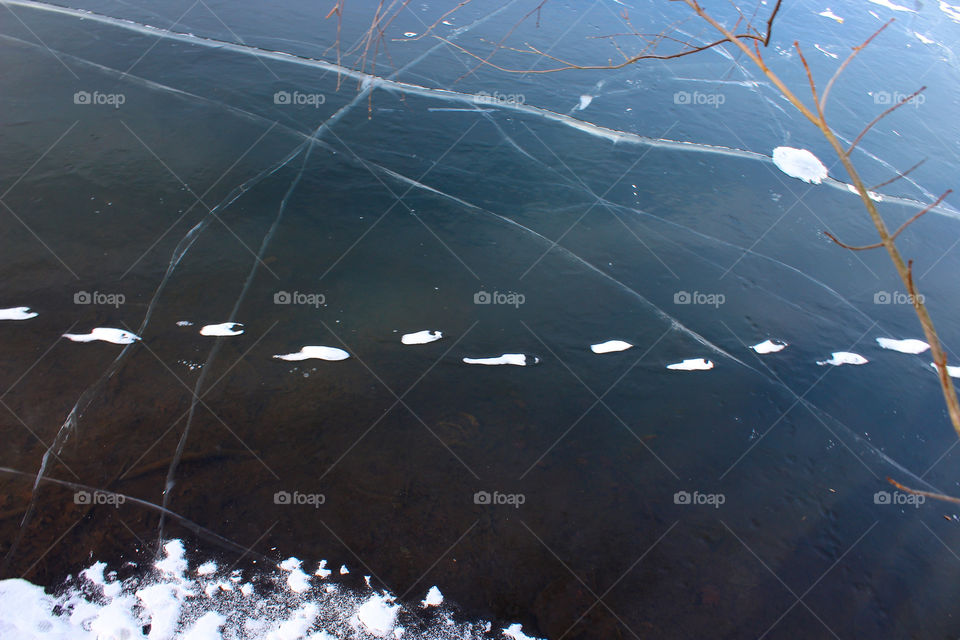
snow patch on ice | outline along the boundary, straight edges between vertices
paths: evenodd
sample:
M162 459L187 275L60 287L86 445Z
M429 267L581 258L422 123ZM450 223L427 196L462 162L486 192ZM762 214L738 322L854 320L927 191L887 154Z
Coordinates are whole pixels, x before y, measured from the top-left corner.
M866 358L861 355L855 353L842 351L840 352L833 352L830 359L816 362L819 366L828 365L838 366L846 364L855 365L862 365L869 362Z
M781 351L787 347L789 344L778 340L774 341L768 339L750 347L759 354L764 354L775 353Z
M591 350L595 353L599 354L623 351L634 347L631 343L620 340L611 340L606 342L591 345Z
M272 356L275 358L287 361L300 361L310 359L320 359L328 361L340 361L349 358L349 353L341 349L327 346L304 346L299 352Z
M814 184L820 184L828 175L827 168L810 150L787 147L776 147L773 152L773 161L778 168L789 176Z
M913 33L922 43L927 44L933 44L934 40L928 38L921 34L917 32L913 32Z
M378 594L368 599L357 611L356 617L365 629L372 634L380 637L387 636L394 628L399 607L386 596Z
M940 10L946 14L949 18L956 22L960 22L960 6L951 5L944 1L940 0L939 5Z
M424 344L439 340L444 336L441 331L424 330L414 333L404 334L401 339L401 343L408 345Z
M833 13L831 9L829 8L824 11L819 13L818 15L832 19L842 24L844 22L844 18L840 17Z
M200 329L200 334L206 336L234 336L242 334L245 330L236 328L244 326L241 323L229 322L225 323L206 325Z
M584 94L579 97L579 103L576 108L581 111L586 109L591 103L594 98L594 96Z
M522 627L519 623L515 623L504 629L503 630L503 635L514 640L537 640L536 638L527 635L522 631Z
M461 360L467 364L490 365L506 365L525 366L540 363L539 357L515 353L507 353L498 357L478 358L471 358L465 357Z
M960 366L953 366L947 365L947 371L949 376L955 378L960 378ZM936 364L931 362L930 364L936 372L937 368Z
M889 0L868 0L872 3L881 6L885 7L894 11L916 13L916 11L914 10L894 3Z
M675 370L691 371L702 370L709 370L713 368L714 364L712 361L701 358L696 358L694 359L686 359L681 362L668 365L666 369Z
M176 321L176 326L184 327L193 326L194 322L186 320Z
M910 354L918 354L922 353L930 348L929 344L923 341L916 339L906 339L900 340L880 337L875 339L880 347L886 349L893 350Z
M74 342L80 342L103 341L112 343L126 345L142 339L129 331L113 328L98 327L93 329L90 334L63 334L63 336Z
M0 320L24 320L33 318L39 315L35 312L31 312L29 307L22 306L18 307L4 309L0 309Z
M425 599L420 603L423 608L439 606L443 601L443 596L437 586L433 586L429 589Z

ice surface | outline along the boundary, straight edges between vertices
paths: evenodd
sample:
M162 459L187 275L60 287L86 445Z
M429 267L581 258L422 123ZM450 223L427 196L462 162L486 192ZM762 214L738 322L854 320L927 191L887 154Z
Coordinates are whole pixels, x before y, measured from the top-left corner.
M240 323L230 322L225 323L206 325L201 328L200 334L206 336L233 336L240 335L245 331L241 328L237 329L244 326Z
M875 339L882 348L910 354L917 354L922 353L930 348L928 343L917 339L904 339L900 340L880 337Z
M438 606L443 603L443 596L437 586L433 586L429 589L425 599L421 602L421 606L425 608L429 607Z
M140 337L128 331L122 329L98 327L93 329L90 334L63 334L63 336L74 342L80 342L103 341L123 345L130 344L141 339Z
M348 352L338 348L325 346L304 346L299 352L272 356L275 358L287 361L300 361L310 359L320 359L328 361L337 361L344 360L350 357Z
M591 345L591 350L595 353L601 354L606 353L623 351L634 347L631 343L620 340L612 340L605 342Z
M410 345L423 344L439 340L444 336L441 331L424 330L417 332L403 335L400 341L404 344Z
M773 161L778 168L789 176L814 184L820 184L828 175L827 168L813 153L805 149L798 149L790 147L776 147L773 152Z
M831 365L838 366L846 364L857 365L862 365L869 362L866 358L861 355L855 353L842 351L840 352L833 352L831 358L827 360L817 362L818 365Z
M463 358L463 362L468 364L491 365L508 365L525 366L540 363L539 357L515 353L507 353L498 357L478 358Z
M775 341L767 340L752 346L751 349L760 354L764 354L775 353L781 351L787 347L789 344L778 340Z
M705 370L709 370L713 368L714 364L712 361L701 358L696 358L692 359L686 359L679 363L671 364L667 366L667 369L674 370L692 371Z
M39 315L35 312L31 312L29 307L17 307L4 309L0 309L0 320L24 320L36 317Z

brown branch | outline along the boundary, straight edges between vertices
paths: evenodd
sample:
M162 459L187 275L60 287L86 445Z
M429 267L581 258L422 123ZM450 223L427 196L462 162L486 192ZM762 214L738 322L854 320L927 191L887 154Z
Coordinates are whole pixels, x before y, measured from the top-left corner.
M876 37L892 23L895 19L891 19L881 27L861 44L853 48L852 52L837 69L827 84L818 106L820 112L824 112L829 94L836 80L852 60Z
M889 237L891 241L895 240L906 228L918 219L941 203L953 190L947 189L936 201L929 205L906 221L892 234ZM847 249L857 251L875 249L885 246L883 242L876 243L871 245L855 246L849 245L842 242L831 233L826 230L822 233L840 246ZM911 274L911 282L912 280L912 272Z
M942 501L960 504L960 498L958 498L939 493L913 489L904 485L889 477L886 480L893 486L900 490L911 494L923 496Z
M903 98L896 104L887 109L872 120L860 133L847 149L846 156L852 152L859 142L873 126L886 116L910 101L926 89L925 85L912 94Z
M794 41L794 46L797 51L807 76L815 106L816 106L821 119L823 121L823 114L820 110L817 91L810 67L801 49L798 41Z
M871 191L875 191L896 181L907 176L914 170L926 162L926 159L923 159L904 172L899 172L896 176L870 188Z

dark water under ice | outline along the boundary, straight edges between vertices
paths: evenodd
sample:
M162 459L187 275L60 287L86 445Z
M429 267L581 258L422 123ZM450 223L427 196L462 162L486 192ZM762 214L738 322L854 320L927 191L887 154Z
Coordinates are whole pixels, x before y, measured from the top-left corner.
M414 39L449 6L412 2L390 30L370 83L315 61L336 62L328 2L71 3L96 15L28 3L4 3L0 16L0 308L30 307L35 319L0 321L0 541L5 573L53 589L95 559L117 568L150 560L163 539L182 538L192 558L256 569L290 556L352 567L339 581L362 590L364 576L411 604L436 584L461 617L517 623L536 637L954 637L960 528L949 504L898 504L887 476L919 488L959 492L955 442L928 357L880 349L875 338L923 338L886 254L844 251L824 238L825 229L852 243L871 243L876 235L828 147L748 63L723 51L610 71L512 75L485 68L464 78L472 61L436 38ZM871 185L927 157L911 178L885 187L881 211L894 228L958 179L957 9L927 3L899 11L868 3L832 7L844 23L817 14L828 7L807 1L785 7L767 57L800 92L806 81L791 42L798 39L822 83L847 53L891 16L898 19L849 70L833 93L829 114L847 141L892 99L928 84L923 102L900 110L868 136L857 159ZM956 197L900 237L948 349L960 343ZM622 31L620 2L548 4L538 29L528 22L518 40L579 60L606 60L614 51L593 36ZM531 7L497 2L468 5L437 32L476 52L500 38ZM781 145L811 149L837 180L812 186L781 173L768 158ZM656 31L684 13L672 3L640 3L629 10L634 21ZM143 337L132 345L62 340L100 327L124 329ZM347 360L278 361L308 344L344 349ZM375 7L347 5L342 38L353 44ZM536 356L537 366L468 366L462 357ZM198 334L202 325L242 322L243 334L219 339ZM867 365L817 366L837 350L862 354ZM692 357L714 362L708 371L673 371L665 367ZM616 339L635 345L627 351L595 355L589 345ZM769 338L790 343L782 352L759 356L748 347ZM402 345L403 333L442 330L441 341ZM124 504L77 504L78 490L104 502L125 496ZM531 59L504 53L502 62L523 68ZM475 304L486 291L505 304Z

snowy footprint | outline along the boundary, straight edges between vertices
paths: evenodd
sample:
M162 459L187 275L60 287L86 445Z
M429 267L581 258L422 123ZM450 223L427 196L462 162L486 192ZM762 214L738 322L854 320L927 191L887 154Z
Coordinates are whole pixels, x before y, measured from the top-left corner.
M33 318L38 316L37 312L32 312L29 307L13 307L15 308L0 309L0 320L24 320Z
M623 351L634 347L631 343L620 340L611 340L606 342L591 345L591 350L595 353L600 354Z
M225 323L207 325L201 328L200 334L206 336L235 336L244 333L243 324L232 322ZM240 330L236 328L241 327Z
M695 371L712 369L715 365L712 361L701 358L695 358L693 359L686 359L679 363L669 364L666 368L670 370Z
M287 361L300 361L310 359L319 359L329 361L340 361L349 358L349 353L341 349L327 346L304 346L299 352L272 356L275 358Z
M877 343L884 349L893 350L903 353L912 354L919 354L927 351L930 347L928 343L917 339L905 339L901 340L886 338L876 338Z
M817 364L822 366L830 364L828 365L838 366L846 364L857 365L862 365L870 362L864 357L856 353L842 352L833 352L830 359L823 361L818 361Z
M787 347L788 343L777 340L772 341L768 339L762 342L752 346L750 348L759 354L766 354L775 353L781 351Z
M436 331L424 330L418 332L406 334L402 336L401 341L404 344L409 345L424 344L440 340L443 336L442 331Z
M74 342L82 342L103 341L115 344L121 344L126 345L142 339L131 332L114 328L109 328L99 327L94 329L88 334L63 334L63 336Z
M505 365L526 366L538 364L541 361L539 357L530 355L514 353L507 353L498 357L480 358L463 358L462 361L467 364L486 365Z

